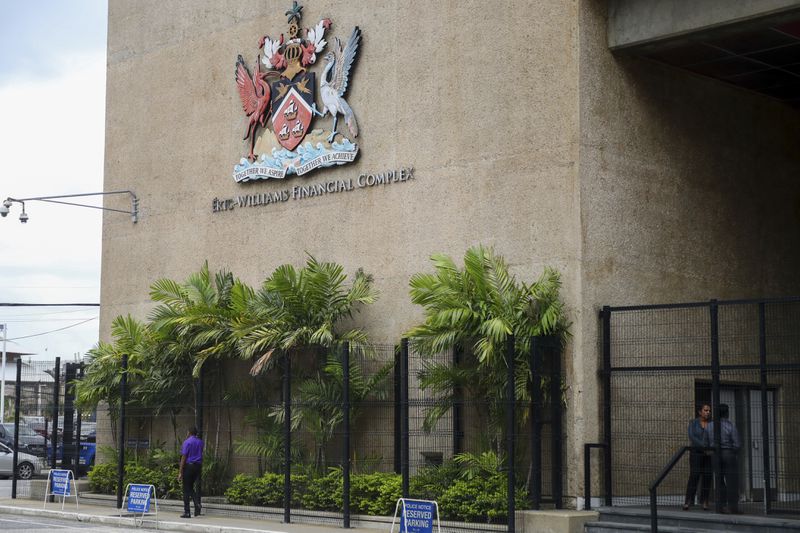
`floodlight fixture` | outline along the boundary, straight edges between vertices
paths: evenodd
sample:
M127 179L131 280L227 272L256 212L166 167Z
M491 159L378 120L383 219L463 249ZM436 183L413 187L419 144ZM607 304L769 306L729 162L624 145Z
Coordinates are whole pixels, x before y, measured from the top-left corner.
M26 223L29 218L25 208L25 201L38 201L89 208L122 213L130 215L133 223L138 222L138 198L131 190L121 190L116 191L85 193L45 196L25 198L17 198L9 197L4 201L0 207L0 216L7 217L14 202L22 205L22 212L19 217L20 223ZM131 207L129 211L101 206L62 201L62 199L106 195L117 195L119 194L128 194L131 198Z

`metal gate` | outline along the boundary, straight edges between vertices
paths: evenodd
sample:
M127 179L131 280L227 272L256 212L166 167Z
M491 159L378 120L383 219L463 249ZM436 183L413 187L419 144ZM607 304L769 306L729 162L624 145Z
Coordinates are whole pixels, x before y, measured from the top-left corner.
M800 299L714 301L681 304L602 308L603 331L604 439L606 467L606 501L618 505L647 505L648 487L677 450L688 445L687 428L697 404L708 402L716 413L719 404L730 405L730 419L738 428L742 444L738 455L740 508L747 513L800 513L800 432L797 423L800 412ZM684 503L689 467L688 453L667 476L659 489L658 506L679 506Z
M94 422L76 409L73 383L82 376L83 368L81 363L61 363L60 358L50 361L27 359L21 357L13 361L14 369L13 394L6 394L5 412L12 415L0 425L0 440L13 454L12 498L32 496L30 479L49 469L59 468L72 470L77 477L85 473L93 464L95 452Z

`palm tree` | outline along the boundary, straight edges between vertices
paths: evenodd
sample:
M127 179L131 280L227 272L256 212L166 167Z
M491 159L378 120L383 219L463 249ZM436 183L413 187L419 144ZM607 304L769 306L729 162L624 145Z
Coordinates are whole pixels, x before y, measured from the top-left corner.
M84 410L94 410L102 401L108 405L112 428L112 437L116 443L116 426L123 372L120 372L123 356L127 355L127 385L130 398L134 398L147 370L146 356L153 341L152 331L147 325L129 316L119 316L112 322L111 333L114 342L108 343L102 341L88 352L84 378L75 382L76 403Z
M568 334L568 326L559 294L560 276L554 269L546 268L537 281L530 284L519 282L509 272L505 260L490 249L479 246L467 249L462 271L448 255L436 254L431 259L436 272L415 274L410 281L412 302L424 307L425 321L406 332L416 351L426 357L432 357L460 346L465 350L464 361L458 366L427 361L420 373L420 386L434 391L436 401L426 413L425 428L429 429L448 411L454 400L454 390L463 390L469 397L485 399L487 404L477 409L483 426L488 428L494 447L500 452L507 369L504 348L508 336L513 334L515 342L515 387L517 399L529 399L528 384L530 373L528 359L531 337L556 334L565 339Z
M292 412L292 429L296 430L302 425L312 436L314 443L314 466L320 472L326 465L325 451L336 430L344 419L343 403L344 399L344 367L342 362L334 353L330 353L323 369L315 375L301 382L297 388L297 401L299 408ZM355 356L349 358L350 421L354 426L364 408L364 401L368 399L383 400L388 396L387 379L393 368L393 362L385 365L369 376L365 376L361 365ZM282 407L276 406L269 413L278 423L284 422L284 412Z
M164 278L151 284L150 298L159 304L151 313L149 317L155 330L161 334L165 342L177 344L175 355L185 356L187 348L193 363L193 375L198 376L203 365L209 358L222 359L236 356L238 352L234 326L240 319L240 315L253 291L227 271L220 271L211 277L207 261L198 273L191 274L183 284Z
M224 367L221 363L223 359L238 357L238 340L234 331L235 326L241 319L241 314L253 293L252 289L234 277L230 272L223 270L211 276L207 261L199 272L191 274L184 283L179 283L169 279L159 279L151 285L151 299L159 303L150 314L152 326L171 355L184 365L191 366L193 376L202 380L201 371L210 359L217 363L212 375L216 382L209 383L212 394L216 393L218 403L221 403L224 377ZM222 416L217 416L213 452L215 460L220 447L219 443ZM233 448L231 432L229 431L228 454ZM230 413L226 418L230 424Z
M320 348L327 348L348 341L353 349L368 350L367 336L361 329L355 328L340 331L337 327L343 319L351 318L358 305L367 305L376 302L377 293L372 286L372 278L361 270L357 271L349 288L345 285L347 277L341 264L321 262L309 255L305 266L299 270L288 264L280 266L264 282L260 292L251 295L246 312L242 314L242 319L236 326L241 354L244 358L257 357L250 373L255 375L273 366L275 350L294 356L318 352Z
M372 278L359 269L353 277L350 285L341 265L330 262L322 262L309 255L303 268L298 269L288 264L280 266L266 279L258 292L251 295L241 321L236 324L241 357L256 359L250 371L254 377L275 367L276 351L294 360L299 359L301 364L295 365L294 382L300 408L293 410L291 425L295 430L302 425L313 436L315 443L315 463L319 466L324 463L324 448L341 419L341 409L336 401L340 397L341 379L337 383L336 361L329 359L322 372L314 374L324 354L348 342L353 353L371 354L366 334L359 328L341 329L340 325L343 320L351 318L360 305L368 305L376 301L377 293L372 286ZM272 409L270 414L276 422L283 422L284 409ZM273 444L271 439L267 439L264 452ZM369 382L370 391L377 387L378 382ZM351 385L353 393L357 394L358 385ZM360 369L354 369L350 368L360 377Z

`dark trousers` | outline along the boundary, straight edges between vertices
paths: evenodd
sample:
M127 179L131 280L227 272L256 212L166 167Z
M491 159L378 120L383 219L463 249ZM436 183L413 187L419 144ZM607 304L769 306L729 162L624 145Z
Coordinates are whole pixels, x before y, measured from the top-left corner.
M712 472L711 457L702 452L696 452L692 451L690 454L690 474L687 485L686 492L685 503L691 505L694 503L695 495L697 491L698 483L701 483L699 502L703 504L709 501L709 496L712 483Z
M734 512L738 512L739 484L739 479L737 453L735 450L727 449L722 449L720 458L721 462L721 472L723 480L723 486L720 491L720 496L723 506Z
M184 466L182 479L183 485L183 492L184 510L186 514L190 514L190 500L194 501L195 510L195 514L198 514L201 508L200 495L199 488L197 487L201 472L201 464L197 463L186 463Z

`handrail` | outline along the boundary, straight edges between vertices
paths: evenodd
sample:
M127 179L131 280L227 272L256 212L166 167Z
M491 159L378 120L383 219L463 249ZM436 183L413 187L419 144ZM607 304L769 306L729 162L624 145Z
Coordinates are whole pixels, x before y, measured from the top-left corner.
M591 510L591 470L590 466L591 454L591 448L606 449L606 443L584 443L584 510Z
M689 446L684 446L676 452L668 463L661 471L656 479L649 485L650 499L650 511L651 533L657 533L657 488L687 451L703 451L714 450L712 448Z

